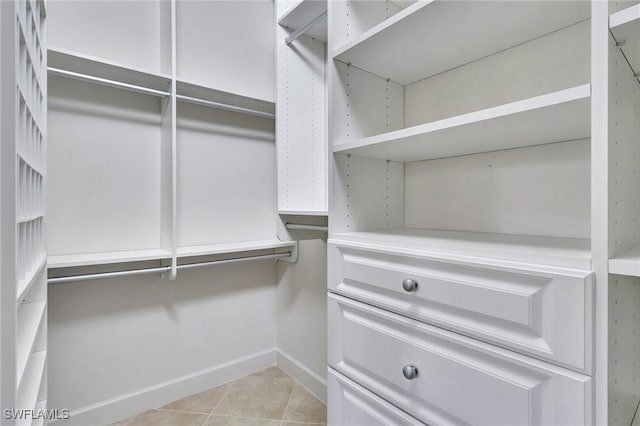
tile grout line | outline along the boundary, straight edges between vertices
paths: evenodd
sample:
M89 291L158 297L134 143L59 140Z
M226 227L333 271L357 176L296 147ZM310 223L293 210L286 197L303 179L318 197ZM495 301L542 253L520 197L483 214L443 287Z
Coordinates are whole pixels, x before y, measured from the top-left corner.
M229 392L234 384L236 383L236 380L233 380L230 384L228 388L224 393L222 396L209 413L206 418L202 425L203 426L205 426L211 416L218 407Z
M284 421L294 393L296 388L297 382L291 378L287 375L292 381L294 384L291 391L287 404L280 423L280 426L283 426Z

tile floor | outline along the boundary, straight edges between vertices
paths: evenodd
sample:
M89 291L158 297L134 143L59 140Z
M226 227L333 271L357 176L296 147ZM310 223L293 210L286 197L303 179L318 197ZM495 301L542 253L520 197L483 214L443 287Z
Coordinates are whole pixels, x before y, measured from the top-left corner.
M326 425L326 405L319 400L277 367L272 367L262 371L172 403L160 408L144 412L128 419L116 423L111 426L236 426L301 426Z

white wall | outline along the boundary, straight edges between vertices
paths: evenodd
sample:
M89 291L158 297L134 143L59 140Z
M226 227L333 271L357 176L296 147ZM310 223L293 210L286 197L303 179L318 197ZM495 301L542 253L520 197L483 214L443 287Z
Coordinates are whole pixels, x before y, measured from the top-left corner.
M75 418L73 423L108 422L105 412L120 418L151 407L143 405L158 406L214 386L221 380L233 378L222 373L215 374L216 367L240 361L239 375L243 376L253 369L265 368L275 362L273 352L276 342L276 270L273 261L257 262L181 271L175 282L154 275L118 278L56 285L49 288L49 407L90 411ZM245 357L258 356L256 363L242 362ZM263 351L271 351L270 356L259 356Z
M327 277L327 246L324 240L308 240L299 242L299 258L296 264L279 263L277 269L278 284L277 293L277 331L278 365L320 398L326 401L327 341L326 307Z

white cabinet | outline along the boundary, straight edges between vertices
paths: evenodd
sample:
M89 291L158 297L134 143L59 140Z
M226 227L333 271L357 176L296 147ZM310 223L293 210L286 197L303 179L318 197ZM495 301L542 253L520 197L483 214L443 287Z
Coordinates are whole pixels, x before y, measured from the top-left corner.
M394 314L336 295L329 295L329 365L427 424L522 425L585 425L592 423L592 381L590 377L548 364Z
M606 241L607 216L600 204L631 205L631 200L608 201L607 178L602 119L602 63L593 41L608 34L595 3L574 1L541 2L341 1L328 4L328 134L330 150L329 283L330 365L346 377L417 419L428 424L591 424L607 410L607 345L607 280L604 253L616 243ZM404 380L401 368L414 362L422 373L413 381ZM337 424L352 424L348 417L336 418ZM631 12L618 18L626 23Z
M592 274L585 270L574 270L527 265L506 267L494 265L488 259L482 262L443 260L428 254L400 255L398 247L382 246L374 251L357 247L337 235L329 243L329 289L340 294L420 320L529 355L551 361L584 372L592 371ZM428 238L424 237L424 247L433 247Z

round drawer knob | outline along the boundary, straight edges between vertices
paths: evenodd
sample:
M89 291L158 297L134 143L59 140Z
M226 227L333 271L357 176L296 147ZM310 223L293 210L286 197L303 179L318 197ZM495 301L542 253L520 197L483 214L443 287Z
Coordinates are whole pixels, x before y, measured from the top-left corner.
M407 365L403 367L403 374L406 379L411 380L415 379L418 375L418 370L416 366L412 365Z
M408 278L403 280L402 285L403 289L407 292L412 292L416 291L418 287L418 283L414 280Z

